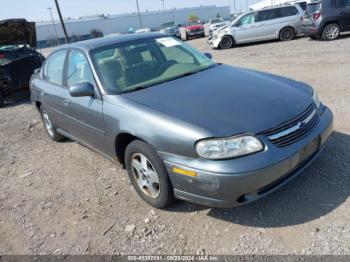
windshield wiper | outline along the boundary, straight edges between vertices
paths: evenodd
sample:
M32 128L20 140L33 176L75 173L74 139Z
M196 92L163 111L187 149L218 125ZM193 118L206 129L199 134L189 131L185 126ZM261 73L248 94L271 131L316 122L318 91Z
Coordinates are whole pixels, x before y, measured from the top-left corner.
M122 92L123 94L132 92L142 90L150 87L150 85L144 85L142 86L138 86L134 87L129 90L124 91Z

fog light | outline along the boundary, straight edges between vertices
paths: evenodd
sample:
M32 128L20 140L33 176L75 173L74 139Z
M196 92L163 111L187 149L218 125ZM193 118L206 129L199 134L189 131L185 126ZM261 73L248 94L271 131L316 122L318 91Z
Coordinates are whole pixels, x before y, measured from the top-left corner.
M196 172L186 170L176 167L172 167L172 172L175 173L183 175L192 177L196 177L197 176Z

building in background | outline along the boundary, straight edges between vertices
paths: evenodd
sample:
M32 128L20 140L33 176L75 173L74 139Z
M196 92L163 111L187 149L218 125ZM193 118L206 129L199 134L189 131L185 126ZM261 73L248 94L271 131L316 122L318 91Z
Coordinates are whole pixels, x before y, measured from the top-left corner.
M140 23L137 13L130 13L132 14L112 15L103 15L65 19L65 22L69 37L74 41L87 39L91 38L91 32L101 32L104 36L122 33L128 33L129 28L140 29ZM162 11L156 11L142 12L141 17L142 23L144 28L156 28L163 23L173 21L179 24L185 24L190 16L197 16L200 20L205 22L216 17L226 18L230 16L230 7L228 6L219 7L215 6L201 6L199 7L187 8L166 10ZM48 21L46 22L37 22L36 25L38 47L41 48L53 45L57 42L56 32L52 21ZM55 21L58 37L62 44L64 41L64 34L58 21Z
M271 6L286 4L301 3L303 2L306 3L314 2L316 0L263 0L249 6L249 9L252 10L257 10Z

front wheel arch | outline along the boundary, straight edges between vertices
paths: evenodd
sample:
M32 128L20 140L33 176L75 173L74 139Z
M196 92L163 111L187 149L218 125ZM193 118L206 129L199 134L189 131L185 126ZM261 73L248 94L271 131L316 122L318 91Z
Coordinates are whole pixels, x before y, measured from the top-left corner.
M219 44L219 48L222 49L226 49L231 48L235 46L236 42L233 36L231 35L224 35L221 39L220 43ZM226 38L230 38L232 41L232 45L229 47L223 47L222 45L222 41Z
M125 168L125 152L128 145L135 140L140 140L146 143L148 143L139 137L126 132L122 132L117 135L115 139L115 150L116 156L119 162L122 164L123 168Z

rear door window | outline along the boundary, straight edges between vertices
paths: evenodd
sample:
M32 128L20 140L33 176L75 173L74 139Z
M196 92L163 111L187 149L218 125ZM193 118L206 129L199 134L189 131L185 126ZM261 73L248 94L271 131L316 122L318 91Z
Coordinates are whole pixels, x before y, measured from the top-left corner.
M63 75L65 59L67 51L66 50L62 50L56 52L49 57L45 64L44 69L44 79L50 82L56 84L61 85L63 84L62 79L63 79Z
M277 9L271 9L267 10L263 10L258 12L257 21L259 22L266 21L274 19L278 18L277 17Z
M285 17L294 16L298 14L298 9L293 6L288 6L290 7L285 7L277 9L278 15L281 18Z

